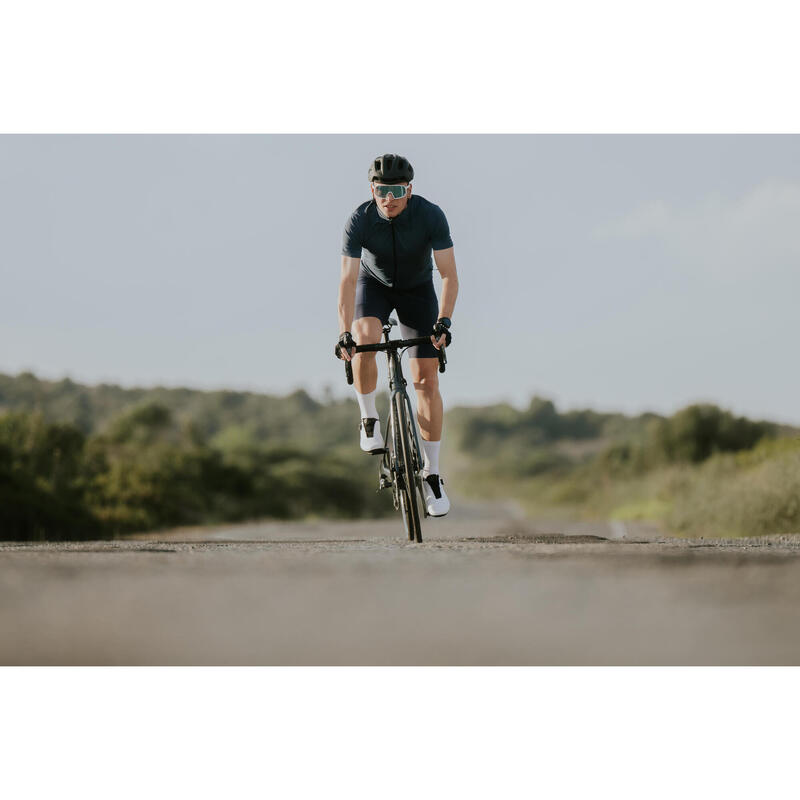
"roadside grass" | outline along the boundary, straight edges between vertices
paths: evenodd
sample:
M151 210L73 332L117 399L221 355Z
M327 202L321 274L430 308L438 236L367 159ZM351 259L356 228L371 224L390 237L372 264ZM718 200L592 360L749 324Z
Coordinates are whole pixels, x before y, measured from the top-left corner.
M670 528L692 535L738 537L800 532L800 439L766 442L749 452L715 457L699 467L676 500L665 521Z
M617 469L601 458L542 474L513 478L510 471L474 465L460 471L459 489L469 495L497 499L510 496L520 502L527 514L555 519L603 519L653 522L672 535L715 537L740 537L800 532L800 437L783 437L763 440L752 449L733 453L719 453L698 464L683 463L633 469Z

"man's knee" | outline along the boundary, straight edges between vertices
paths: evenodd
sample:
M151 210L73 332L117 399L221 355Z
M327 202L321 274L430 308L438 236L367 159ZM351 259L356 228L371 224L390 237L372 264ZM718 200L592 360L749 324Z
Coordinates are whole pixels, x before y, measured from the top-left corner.
M380 341L382 330L382 325L379 319L372 317L363 317L354 321L352 333L354 338L358 344L374 344Z
M381 322L377 318L367 317L363 317L354 321L352 333L356 343L360 345L367 344L374 344L379 342L382 330ZM375 361L376 352L369 352L367 353L358 353L355 357L356 361L364 364Z
M435 396L439 389L438 372L438 359L418 359L412 370L412 378L416 391L426 395Z

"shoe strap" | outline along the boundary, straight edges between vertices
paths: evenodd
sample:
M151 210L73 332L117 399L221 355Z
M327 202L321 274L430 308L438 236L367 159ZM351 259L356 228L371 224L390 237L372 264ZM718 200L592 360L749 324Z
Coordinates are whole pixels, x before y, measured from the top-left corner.
M374 434L374 428L375 424L378 420L375 418L363 418L361 421L361 426L365 433L368 438L372 438Z
M436 499L441 499L442 495L441 491L440 482L443 484L438 474L430 474L423 479L428 483L428 484L433 492Z

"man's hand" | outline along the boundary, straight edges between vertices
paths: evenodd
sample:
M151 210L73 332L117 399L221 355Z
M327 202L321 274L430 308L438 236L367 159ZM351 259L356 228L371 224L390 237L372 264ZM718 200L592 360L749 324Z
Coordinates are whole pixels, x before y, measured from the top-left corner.
M357 345L349 331L346 331L340 335L334 351L337 358L351 361L355 351L354 349Z
M450 332L451 322L449 318L443 317L438 320L433 327L433 334L430 339L436 349L441 349L442 346L449 346L453 337Z

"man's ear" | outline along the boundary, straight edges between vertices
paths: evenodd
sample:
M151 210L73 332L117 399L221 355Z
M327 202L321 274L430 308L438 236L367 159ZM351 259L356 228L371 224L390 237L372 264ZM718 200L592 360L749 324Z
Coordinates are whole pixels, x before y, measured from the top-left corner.
M407 195L410 197L412 193L412 188L413 184L411 183L408 184Z

